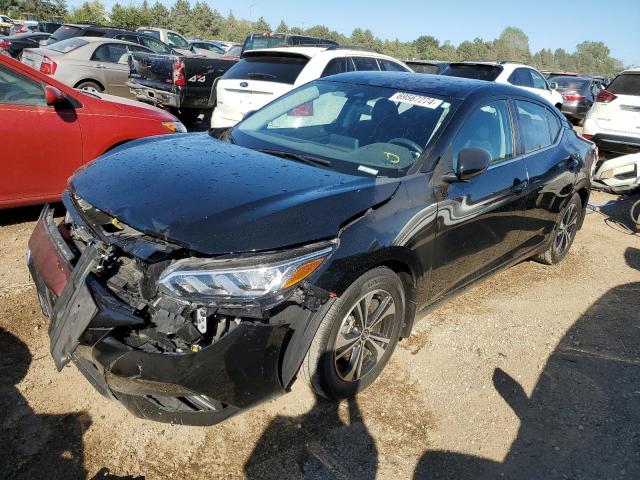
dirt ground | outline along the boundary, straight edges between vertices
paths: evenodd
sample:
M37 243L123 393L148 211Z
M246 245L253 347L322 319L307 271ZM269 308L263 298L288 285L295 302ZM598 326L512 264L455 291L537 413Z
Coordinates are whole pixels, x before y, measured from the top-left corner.
M318 400L304 384L296 382L291 393L215 427L199 428L159 424L133 418L121 406L103 399L72 365L57 373L48 351L47 321L42 315L24 263L28 239L39 209L0 212L0 477L5 478L281 478L545 478L640 479L640 236L632 235L614 220L626 220L632 199L594 192L590 203L604 206L601 213L591 211L568 257L557 268L526 262L490 278L420 320L412 337L401 342L382 377L355 400L338 404Z

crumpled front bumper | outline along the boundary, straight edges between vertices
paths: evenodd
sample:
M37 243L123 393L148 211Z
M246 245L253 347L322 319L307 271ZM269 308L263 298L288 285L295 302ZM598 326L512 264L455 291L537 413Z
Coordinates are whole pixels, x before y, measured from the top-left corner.
M238 412L285 392L279 377L279 365L290 330L287 324L271 324L244 321L221 339L197 352L163 353L135 349L118 340L118 332L142 322L133 308L113 295L91 271L86 271L91 262L86 249L80 259L68 260L72 254L53 221L53 212L46 206L29 242L28 265L36 286L44 314L50 318L51 353L60 370L70 359L99 392L107 397L118 400L134 415L158 421L195 425L209 425L217 423Z

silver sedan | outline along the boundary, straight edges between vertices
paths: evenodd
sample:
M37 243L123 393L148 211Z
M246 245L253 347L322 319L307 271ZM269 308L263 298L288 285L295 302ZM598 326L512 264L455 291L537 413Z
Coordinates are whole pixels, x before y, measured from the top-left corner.
M72 87L91 92L102 92L119 96L133 98L126 84L129 75L128 56L131 52L145 52L154 53L151 49L130 42L114 39L108 39L96 37L74 37L43 47L23 50L22 62Z

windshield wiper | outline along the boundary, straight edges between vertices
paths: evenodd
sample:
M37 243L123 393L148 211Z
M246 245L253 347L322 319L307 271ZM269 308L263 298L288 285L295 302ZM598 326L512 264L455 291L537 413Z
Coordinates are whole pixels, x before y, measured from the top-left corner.
M257 151L271 155L277 156L282 158L294 160L303 163L315 166L331 167L331 162L325 159L320 158L302 154L292 152L273 149L261 148L263 149L256 149Z

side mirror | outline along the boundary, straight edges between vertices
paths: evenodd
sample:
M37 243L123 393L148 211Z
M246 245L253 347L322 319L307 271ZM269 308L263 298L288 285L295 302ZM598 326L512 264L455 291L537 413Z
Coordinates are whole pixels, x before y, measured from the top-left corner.
M490 152L482 148L470 147L459 151L457 159L457 168L456 175L459 180L464 181L481 174L486 171L492 159Z
M55 87L51 86L45 86L45 101L48 106L54 106L62 102L67 99L64 94L60 90Z
M549 88L552 90L556 90L558 88L558 84L555 82L550 82L549 84Z

